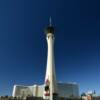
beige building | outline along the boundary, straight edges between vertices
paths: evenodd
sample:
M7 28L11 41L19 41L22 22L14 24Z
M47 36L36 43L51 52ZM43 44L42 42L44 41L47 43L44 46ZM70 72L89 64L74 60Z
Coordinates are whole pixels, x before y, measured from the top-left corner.
M12 96L15 97L23 97L32 96L39 97L43 97L43 95L44 85L38 85L28 86L14 85ZM58 93L59 97L79 97L79 88L77 84L75 83L60 83L56 84L58 85Z

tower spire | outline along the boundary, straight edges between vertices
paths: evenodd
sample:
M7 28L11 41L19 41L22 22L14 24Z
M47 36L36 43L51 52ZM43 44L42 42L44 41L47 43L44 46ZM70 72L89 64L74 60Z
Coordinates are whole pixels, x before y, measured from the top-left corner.
M49 33L54 34L55 32L54 31L54 27L52 25L52 20L50 15L49 20L49 24L45 30L45 34L47 35Z
M52 26L52 20L50 15L49 22L49 26Z

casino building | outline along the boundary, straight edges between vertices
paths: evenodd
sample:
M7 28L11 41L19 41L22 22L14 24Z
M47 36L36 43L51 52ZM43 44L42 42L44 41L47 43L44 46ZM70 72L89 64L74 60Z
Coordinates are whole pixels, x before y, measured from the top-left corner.
M38 85L28 86L14 85L12 96L15 97L23 97L32 96L39 97L43 97L43 99L54 100L54 98L59 97L78 97L79 95L79 89L78 84L74 83L58 83L56 79L55 67L54 50L54 42L55 38L54 35L55 33L54 28L51 23L51 19L50 17L50 22L49 26L45 29L45 33L47 42L47 60L46 71L45 80L43 85Z
M13 90L12 96L15 97L25 97L30 96L39 97L43 97L44 84L42 85L38 85L28 86L14 85ZM79 97L79 88L77 84L75 83L59 83L57 84L58 86L58 93L60 97L73 97L71 96L75 97Z

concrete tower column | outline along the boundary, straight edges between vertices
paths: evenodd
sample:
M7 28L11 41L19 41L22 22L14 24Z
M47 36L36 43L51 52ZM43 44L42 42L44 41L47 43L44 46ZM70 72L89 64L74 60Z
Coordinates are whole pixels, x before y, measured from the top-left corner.
M54 26L53 28L50 22L50 26L47 27L45 31L46 35L48 49L47 56L47 64L46 71L45 80L44 89L44 93L43 98L47 100L47 99L50 100L55 100L53 99L55 95L56 97L57 95L57 86L56 79L55 68L54 53Z

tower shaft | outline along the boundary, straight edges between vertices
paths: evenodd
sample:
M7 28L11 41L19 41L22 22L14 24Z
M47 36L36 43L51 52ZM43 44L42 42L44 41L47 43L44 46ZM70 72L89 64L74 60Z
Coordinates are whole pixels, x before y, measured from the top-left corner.
M57 85L56 80L55 67L54 54L54 34L50 33L48 33L46 37L47 41L48 48L47 57L47 65L46 72L45 81L45 85L48 86L49 89L47 89L49 90L45 92L49 95L45 95L45 98L47 98L48 96L49 100L53 100L53 97L56 93L57 95Z

